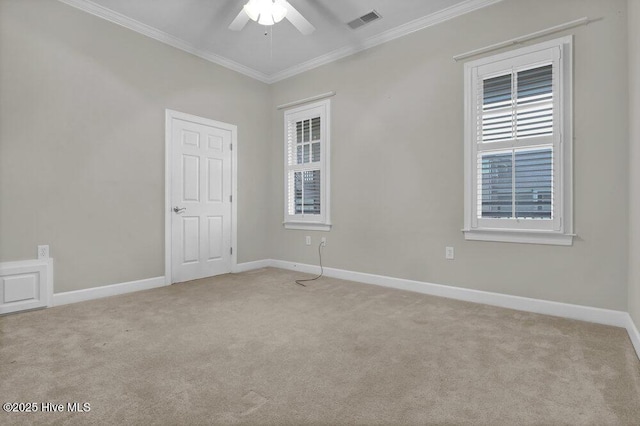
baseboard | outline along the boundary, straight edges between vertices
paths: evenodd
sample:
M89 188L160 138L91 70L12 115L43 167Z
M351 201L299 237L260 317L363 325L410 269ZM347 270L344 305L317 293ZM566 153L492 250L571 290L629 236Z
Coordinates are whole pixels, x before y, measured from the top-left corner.
M84 301L123 294L165 286L165 277L157 277L146 279L109 285L85 289L53 294L53 306L57 306Z
M238 273L253 270L259 269L272 266L272 261L269 259L264 259L262 260L254 261L236 264L232 269L232 273Z
M633 320L629 314L627 314L627 323L626 328L629 335L631 341L634 347L639 359L640 359L640 333Z
M109 285L79 290L53 294L53 306L57 306L89 300L117 295L169 285L172 283L166 281L165 276ZM267 259L237 264L231 272L237 273L271 266L271 260Z
M536 299L450 286L351 271L324 267L324 275L335 278L399 289L425 294L471 302L484 304L522 311L561 317L626 328L628 323L627 312ZM272 259L271 266L284 269L293 270L309 273L319 273L319 267L315 266Z

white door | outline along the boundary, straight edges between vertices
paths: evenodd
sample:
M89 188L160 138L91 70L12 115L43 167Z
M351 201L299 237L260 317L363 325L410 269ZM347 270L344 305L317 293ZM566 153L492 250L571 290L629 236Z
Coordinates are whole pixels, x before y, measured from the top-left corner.
M167 118L170 122L171 174L171 282L181 282L231 272L232 228L232 159L231 152L236 133L236 126L182 114L169 112Z

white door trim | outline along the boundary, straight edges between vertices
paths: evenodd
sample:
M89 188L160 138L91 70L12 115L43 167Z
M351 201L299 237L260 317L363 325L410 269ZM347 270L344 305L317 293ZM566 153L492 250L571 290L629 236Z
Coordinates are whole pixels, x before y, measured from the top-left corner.
M171 147L172 139L172 122L173 118L189 121L200 124L210 126L226 129L230 131L232 135L231 165L232 169L231 186L232 197L231 210L231 243L232 247L231 262L231 271L235 270L237 263L237 152L237 126L168 109L166 109L165 118L165 280L166 284L172 284L172 218L171 214L172 202L171 203L172 163Z

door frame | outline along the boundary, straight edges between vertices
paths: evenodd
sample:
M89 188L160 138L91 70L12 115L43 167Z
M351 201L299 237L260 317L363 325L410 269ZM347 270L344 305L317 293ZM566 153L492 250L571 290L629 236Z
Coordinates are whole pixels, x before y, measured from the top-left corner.
M178 119L193 122L199 124L225 129L231 131L231 141L232 145L231 154L231 192L232 196L231 209L231 246L232 248L230 269L233 273L237 268L237 177L237 126L230 124L210 119L168 109L165 112L165 284L169 285L173 283L172 276L172 203L171 196L172 172L172 123L173 119Z

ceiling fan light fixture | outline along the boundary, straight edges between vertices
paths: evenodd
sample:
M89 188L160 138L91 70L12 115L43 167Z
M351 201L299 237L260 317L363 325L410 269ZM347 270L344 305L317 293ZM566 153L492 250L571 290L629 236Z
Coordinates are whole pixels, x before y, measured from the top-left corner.
M262 25L269 26L274 25L274 20L271 14L261 13L259 19L258 18L258 23Z
M276 0L275 2L272 0L249 0L247 4L244 5L243 9L250 19L259 23L259 24L269 26L281 21L286 16L287 10L283 0Z

